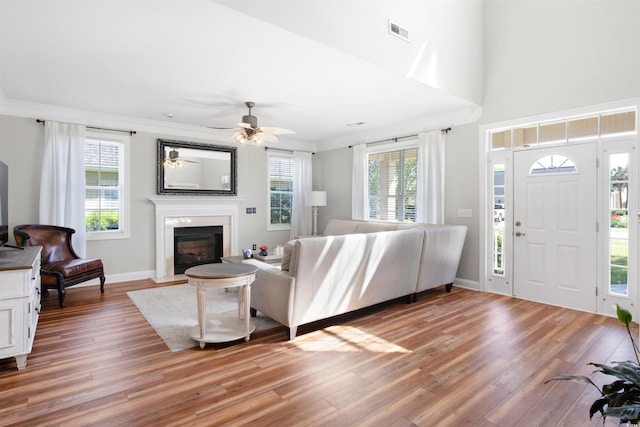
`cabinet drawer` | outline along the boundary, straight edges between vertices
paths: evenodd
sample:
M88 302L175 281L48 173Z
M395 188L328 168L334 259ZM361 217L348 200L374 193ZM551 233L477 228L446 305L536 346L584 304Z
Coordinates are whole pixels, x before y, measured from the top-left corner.
M40 279L38 267L38 277L34 276L34 269L13 270L3 271L0 275L0 298L8 298L25 297L31 294L34 287L34 283Z

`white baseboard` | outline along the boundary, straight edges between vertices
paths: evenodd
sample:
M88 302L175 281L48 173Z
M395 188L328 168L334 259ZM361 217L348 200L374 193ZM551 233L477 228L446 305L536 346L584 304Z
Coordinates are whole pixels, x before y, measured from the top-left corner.
M147 271L131 272L127 273L115 274L106 274L105 277L106 279L105 284L113 283L154 278L156 273L155 270L149 270ZM100 280L96 278L80 284L74 286L74 287L95 286L100 284Z
M466 289L479 291L479 282L477 281L473 281L465 279L457 278L456 278L454 282L454 286L455 286Z

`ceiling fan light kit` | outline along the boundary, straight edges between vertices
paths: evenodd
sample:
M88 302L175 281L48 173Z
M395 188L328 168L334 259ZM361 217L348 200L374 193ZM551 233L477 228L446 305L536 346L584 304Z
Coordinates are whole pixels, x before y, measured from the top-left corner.
M255 145L260 145L265 141L253 132L249 132L246 130L237 131L233 136L234 141L239 144L243 145L248 142L252 142Z
M248 115L242 116L242 122L238 124L241 129L227 129L236 131L233 135L233 140L240 145L243 145L250 142L257 146L262 144L266 141L276 143L279 139L274 135L279 134L294 134L295 132L288 129L268 127L258 127L257 122L257 117L251 114L251 110L255 106L254 102L248 101L244 103L249 110ZM222 130L226 128L213 128Z
M179 159L179 155L178 151L174 149L170 151L168 156L164 162L164 167L169 167L174 168L178 167L181 168L183 167L183 163Z

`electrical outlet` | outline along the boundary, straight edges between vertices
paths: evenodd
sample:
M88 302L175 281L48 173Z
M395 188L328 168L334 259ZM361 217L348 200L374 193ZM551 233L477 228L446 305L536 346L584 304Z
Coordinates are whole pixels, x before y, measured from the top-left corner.
M257 250L257 245L255 244L252 245L252 250L255 250L253 251Z

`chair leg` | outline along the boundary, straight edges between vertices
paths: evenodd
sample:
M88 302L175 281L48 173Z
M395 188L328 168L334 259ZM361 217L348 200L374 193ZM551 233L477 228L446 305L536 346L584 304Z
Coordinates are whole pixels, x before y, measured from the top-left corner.
M63 284L58 284L58 291L59 305L62 310L64 307L64 301L66 294L66 289L65 289Z
M100 278L100 291L103 295L104 291L104 287L105 279L104 272L102 272Z

